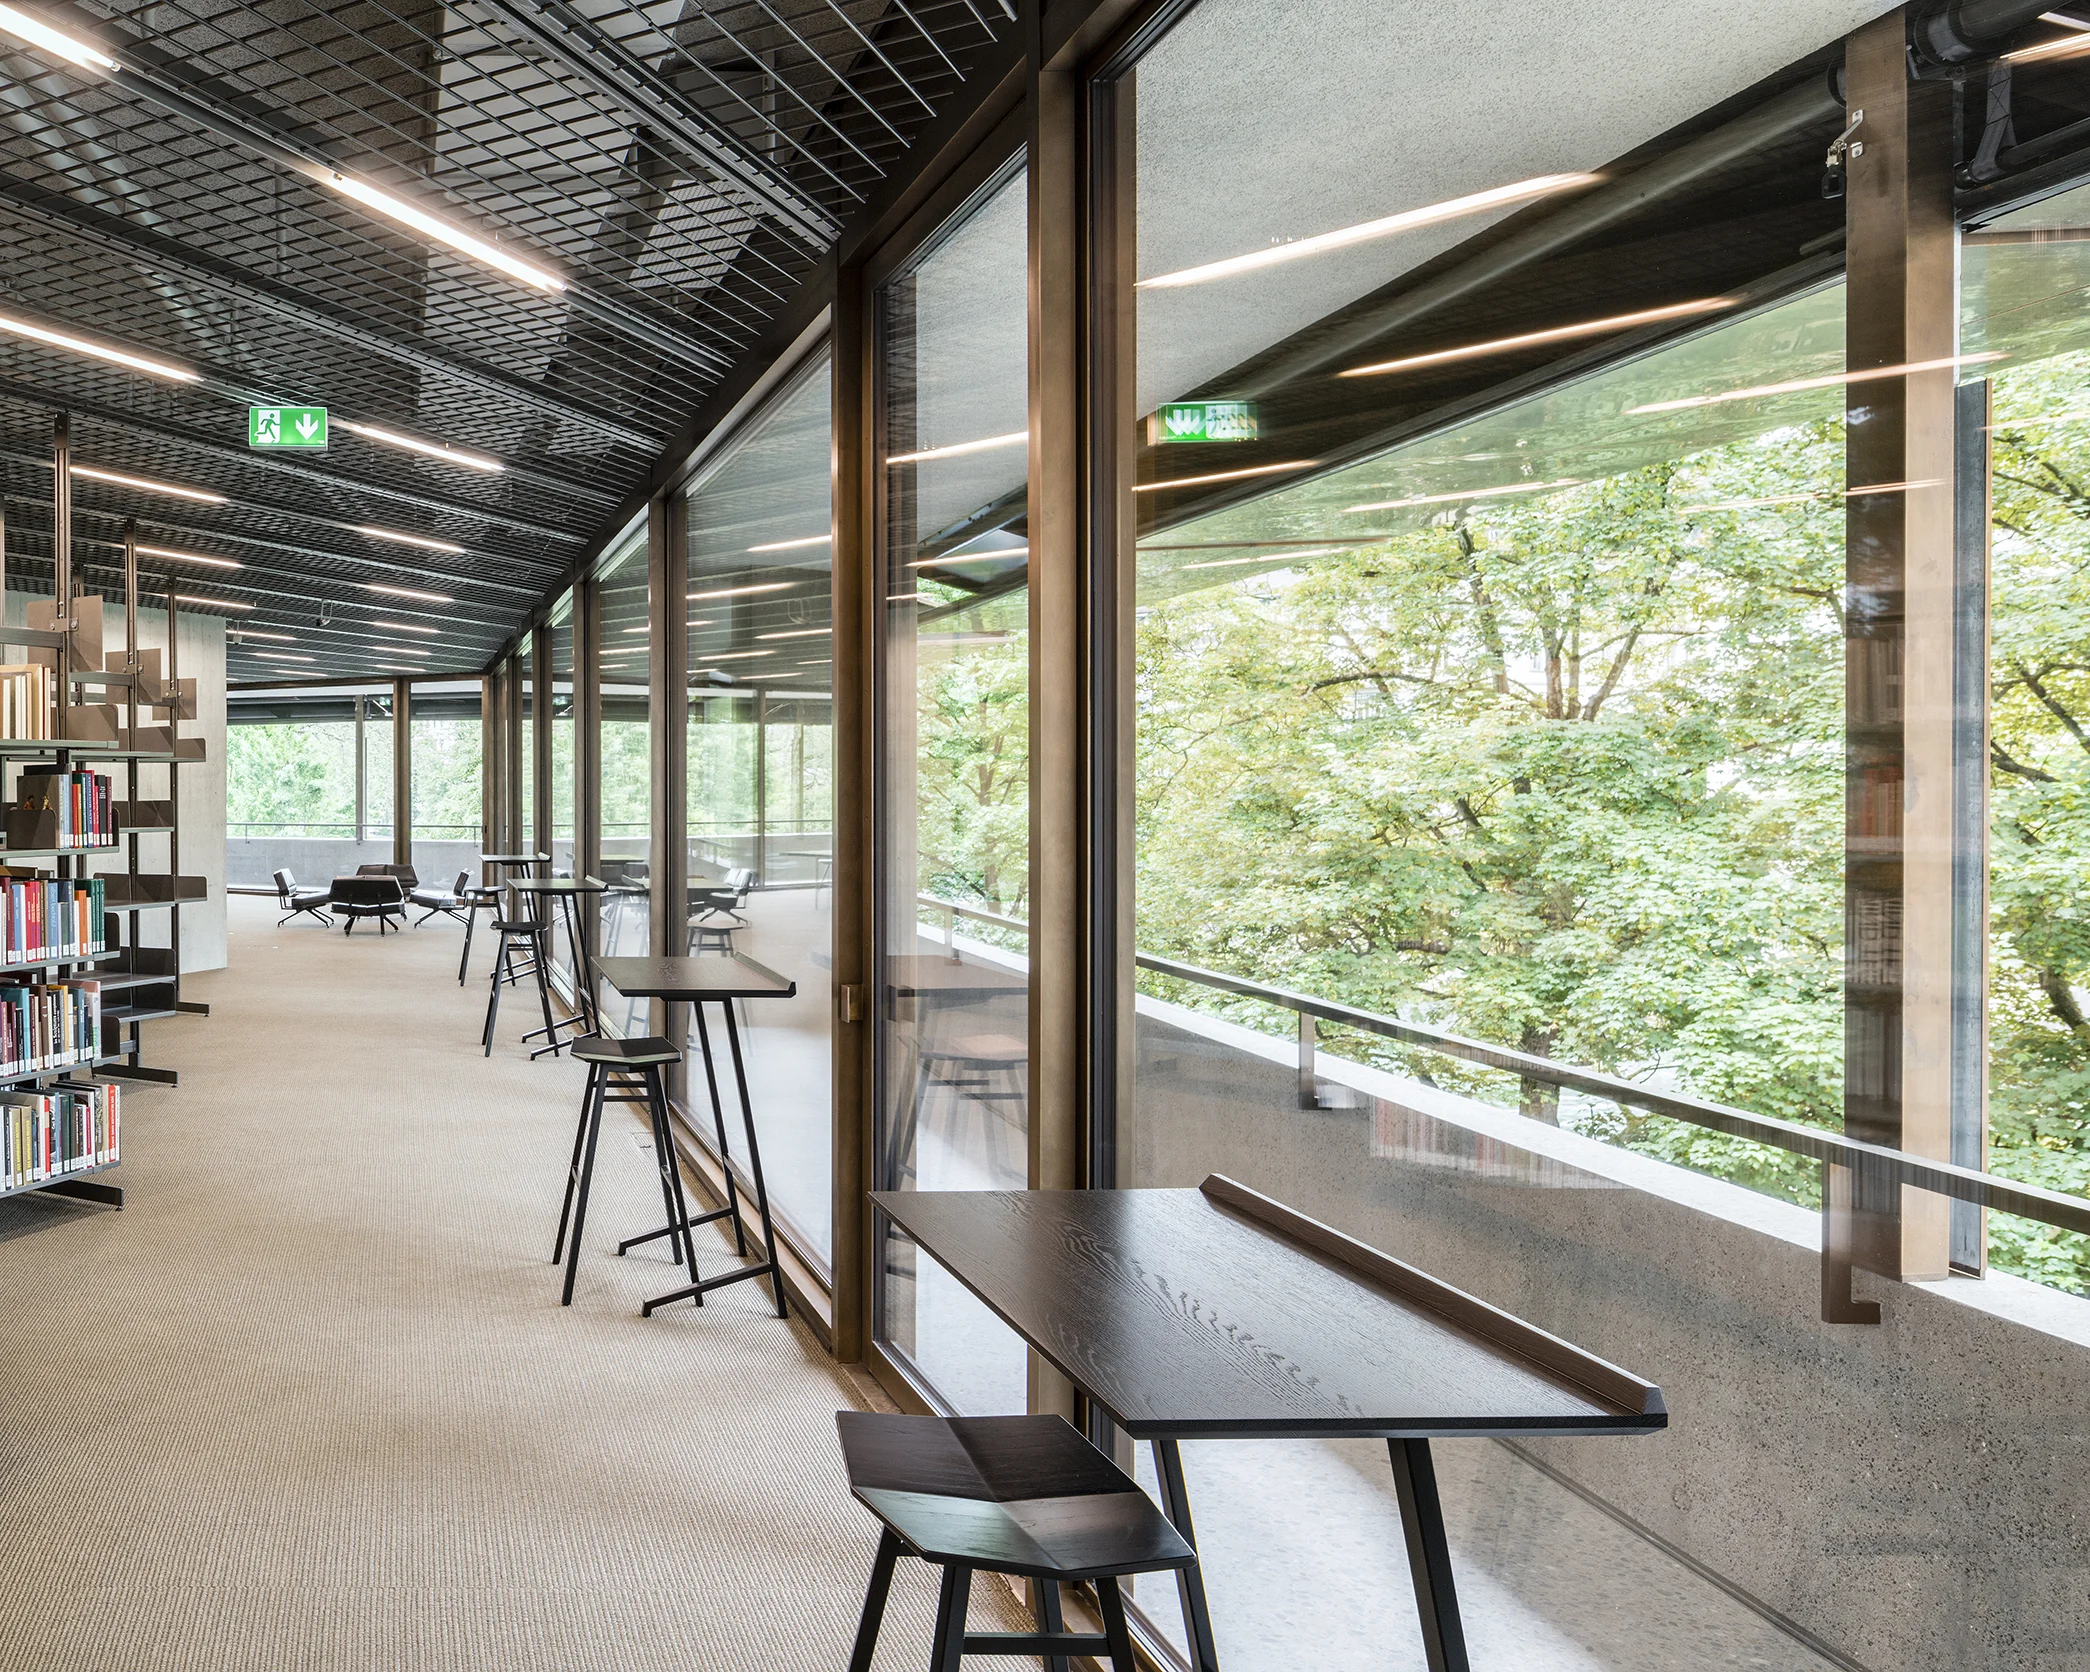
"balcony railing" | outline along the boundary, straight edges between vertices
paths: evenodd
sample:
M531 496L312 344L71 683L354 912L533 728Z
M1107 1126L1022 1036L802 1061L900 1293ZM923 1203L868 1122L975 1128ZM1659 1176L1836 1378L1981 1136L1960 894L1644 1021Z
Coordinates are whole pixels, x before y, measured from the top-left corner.
M1143 953L1134 957L1138 968L1204 988L1262 1002L1294 1013L1298 1019L1299 1076L1303 1094L1313 1086L1318 1023L1342 1027L1533 1081L1661 1115L1849 1171L1864 1185L1905 1185L2068 1231L2090 1235L2090 1200L1854 1139L1831 1131L1656 1089L1624 1078L1493 1045L1429 1026ZM956 957L956 922L973 921L1028 936L1026 920L922 894L917 905L934 916L947 949Z

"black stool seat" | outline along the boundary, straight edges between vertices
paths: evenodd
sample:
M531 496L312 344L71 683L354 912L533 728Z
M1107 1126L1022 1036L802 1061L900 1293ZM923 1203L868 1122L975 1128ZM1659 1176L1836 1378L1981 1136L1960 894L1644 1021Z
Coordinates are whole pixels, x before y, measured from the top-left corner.
M661 1037L615 1038L599 1035L589 1035L572 1040L568 1047L574 1061L632 1067L648 1064L661 1065L681 1061L681 1051L669 1040Z
M535 934L544 932L548 927L545 923L529 918L520 919L496 918L492 926L503 934Z
M895 1559L903 1551L944 1567L931 1672L957 1672L962 1654L1043 1655L1057 1668L1071 1655L1105 1653L1115 1672L1133 1672L1134 1664L1118 1576L1195 1567L1196 1553L1130 1478L1057 1415L939 1419L845 1411L836 1418L850 1490L883 1527L850 1672L869 1672ZM964 1608L975 1568L1036 1578L1041 1630L1034 1633L967 1633ZM1068 1633L1063 1627L1059 1583L1093 1580L1106 1631L1102 1634Z

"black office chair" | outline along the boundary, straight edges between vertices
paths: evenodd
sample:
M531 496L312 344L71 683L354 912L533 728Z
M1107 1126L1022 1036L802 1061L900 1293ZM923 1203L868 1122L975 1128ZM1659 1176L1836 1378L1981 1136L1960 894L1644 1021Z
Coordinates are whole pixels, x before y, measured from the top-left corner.
M311 915L324 926L331 927L325 908L330 898L328 889L299 889L291 870L284 868L273 873L279 904L285 913L279 920L280 927L301 915Z
M425 908L423 916L415 921L416 928L422 925L435 915L441 914L469 925L468 907L469 870L461 870L450 890L414 888L407 893L410 906Z
M1194 1567L1197 1554L1136 1484L1058 1416L939 1418L843 1411L836 1416L851 1494L883 1524L849 1672L869 1672L894 1568L903 1551L943 1569L931 1662L932 1672L959 1672L962 1655L1040 1655L1058 1672L1072 1655L1107 1656L1114 1672L1135 1672L1119 1576ZM1034 1633L967 1633L965 1609L975 1569L1036 1579L1040 1630ZM1105 1630L1102 1634L1066 1632L1059 1587L1082 1579L1093 1583Z

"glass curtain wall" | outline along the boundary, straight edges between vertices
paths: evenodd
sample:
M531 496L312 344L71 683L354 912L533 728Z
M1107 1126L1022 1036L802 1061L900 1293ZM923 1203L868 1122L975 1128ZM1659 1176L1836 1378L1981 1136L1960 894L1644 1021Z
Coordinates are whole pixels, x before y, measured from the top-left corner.
M546 634L549 661L551 826L544 851L550 853L553 876L571 876L575 873L574 684L574 642L573 597L569 591L553 608ZM562 971L569 988L575 978L572 947L563 929L553 937L555 967Z
M649 591L646 526L642 523L615 547L598 572L600 759L601 879L610 887L601 904L599 951L601 956L642 955L650 950L651 818ZM607 1019L625 1032L644 1029L645 1002L628 1000L603 985L597 998Z
M390 690L316 689L235 692L228 696L226 750L228 882L238 886L269 886L276 869L289 869L300 883L317 886L364 863L386 863L392 859Z
M1105 1167L1119 1186L1187 1186L1220 1171L1393 1252L1416 1248L1426 1214L1515 1214L1501 1193L1569 1176L1495 1140L1506 1118L1644 1152L1810 1207L1820 1201L1817 1165L1368 1032L1301 1021L1279 989L1798 1121L1840 1127L1844 1095L1845 723L1844 298L1826 281L1751 310L1700 269L1617 257L1458 291L1457 307L1381 300L1432 293L1410 276L1519 209L1536 218L1620 157L1826 42L1819 23L1752 24L1731 53L1678 57L1651 11L1636 47L1607 36L1596 59L1520 58L1494 85L1556 91L1544 131L1417 67L1407 44L1337 5L1302 12L1273 0L1202 0L1116 86L1131 214L1135 359L1123 416L1137 599L1131 642L1136 950L1177 967L1137 975L1134 1096ZM1402 1577L1367 1584L1326 1550L1404 1549L1383 1445L1204 1442L1184 1446L1221 1661L1234 1672L1296 1666L1303 1619L1326 1672L1374 1667L1415 1628ZM1589 1643L1605 1628L1542 1565L1489 1559L1499 1618ZM1508 204L1360 236L1322 237L1520 181ZM1842 225L1842 207L1794 192L1789 249ZM1141 1580L1134 1599L1181 1651L1174 1587ZM1684 1627L1673 1664L1717 1664L1729 1647ZM1635 356L1606 355L1637 316L1670 332ZM1210 111L1284 110L1282 124L1213 124ZM1270 998L1223 989L1198 971L1263 985ZM1631 97L1584 99L1585 73ZM1558 382L1519 401L1517 378Z
M831 1254L832 1108L831 1080L832 857L831 365L823 353L798 371L780 395L698 477L688 500L689 706L686 746L690 950L742 952L797 982L797 998L746 1005L744 1034L767 1181L780 1212L824 1263Z
M538 844L543 833L537 830L534 783L534 726L536 671L532 658L526 649L513 658L512 666L519 694L518 724L513 757L517 768L516 782L519 787L520 816L518 830L520 842L516 852L533 854L542 851Z
M1028 666L1026 185L1018 162L962 212L877 295L884 619L877 791L881 832L879 1071L876 1176L882 1189L1022 1188L1028 1182ZM1026 1405L1026 1355L1021 1342L929 1258L885 1228L876 1295L878 1339L959 1413L1020 1412Z
M480 849L482 778L482 719L479 681L416 682L410 701L413 864L424 885L449 888L462 872L476 882Z

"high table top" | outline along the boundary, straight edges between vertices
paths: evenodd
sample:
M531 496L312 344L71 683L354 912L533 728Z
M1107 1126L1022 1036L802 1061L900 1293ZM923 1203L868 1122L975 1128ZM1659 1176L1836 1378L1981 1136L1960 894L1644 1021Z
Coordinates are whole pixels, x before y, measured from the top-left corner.
M685 1001L796 996L796 982L741 954L727 954L688 956L608 957L595 960L596 971L614 988L625 997Z
M608 892L609 885L593 877L580 878L516 879L506 882L501 886L521 892L549 895L566 894L596 894Z
M1405 1437L1652 1432L1667 1425L1660 1389L1527 1323L1217 1175L1198 1189L873 1193L874 1203L1134 1438L1265 1435Z
M483 864L504 865L531 864L549 862L551 855L543 853L535 854L482 854L479 861Z

